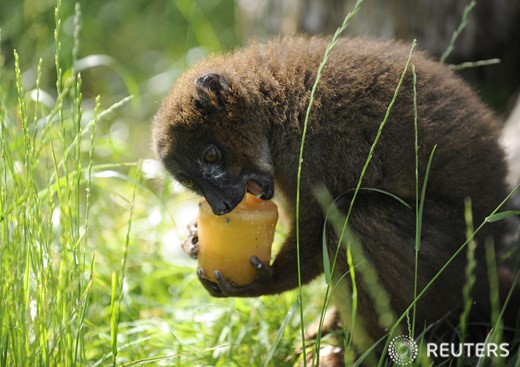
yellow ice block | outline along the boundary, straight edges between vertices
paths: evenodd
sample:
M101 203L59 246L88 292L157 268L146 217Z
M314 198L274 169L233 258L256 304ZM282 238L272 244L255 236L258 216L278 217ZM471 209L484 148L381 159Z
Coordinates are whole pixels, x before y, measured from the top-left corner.
M255 255L265 264L270 264L271 248L274 236L278 213L276 205L271 201L267 201L257 198L251 194L247 193L241 203L231 212L220 217L213 214L209 205L206 200L202 198L199 205L198 226L198 242L199 248L197 257L207 279L215 281L214 271L218 270L228 282L238 285L244 285L252 283L255 279L256 273L250 262L251 256Z

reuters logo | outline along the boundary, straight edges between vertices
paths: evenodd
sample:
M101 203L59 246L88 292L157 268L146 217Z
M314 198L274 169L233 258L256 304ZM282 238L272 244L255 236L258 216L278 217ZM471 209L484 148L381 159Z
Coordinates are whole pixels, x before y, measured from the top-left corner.
M417 345L413 339L407 336L402 335L393 338L390 342L388 352L391 359L396 365L402 366L406 366L412 364L417 357L418 349Z

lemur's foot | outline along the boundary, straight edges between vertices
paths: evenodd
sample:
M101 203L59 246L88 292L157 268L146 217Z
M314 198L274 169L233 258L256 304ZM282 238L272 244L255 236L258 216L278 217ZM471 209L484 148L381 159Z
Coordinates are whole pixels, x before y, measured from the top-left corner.
M256 271L256 278L251 284L239 286L234 283L227 281L219 271L215 271L216 282L210 281L205 277L203 269L199 268L197 272L200 281L212 296L217 297L229 297L233 296L242 297L252 297L264 294L267 284L269 284L272 278L272 269L269 265L265 265L257 256L252 256L250 262Z
M189 232L187 238L183 241L181 245L184 252L194 259L197 259L199 249L198 240L198 231L197 222L193 220L187 227Z

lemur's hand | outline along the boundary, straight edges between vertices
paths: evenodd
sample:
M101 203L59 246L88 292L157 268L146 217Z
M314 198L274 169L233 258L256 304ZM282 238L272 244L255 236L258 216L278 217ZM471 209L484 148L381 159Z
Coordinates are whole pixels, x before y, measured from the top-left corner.
M186 239L182 243L181 245L184 252L194 259L197 259L199 249L198 240L198 229L196 220L187 225L189 233Z
M219 271L215 271L216 282L212 282L205 277L203 269L199 267L197 274L201 282L211 295L215 297L229 297L233 296L240 297L253 297L265 294L266 285L269 284L272 278L272 268L268 265L264 264L257 256L252 256L250 262L256 271L256 278L251 284L239 286L226 280Z

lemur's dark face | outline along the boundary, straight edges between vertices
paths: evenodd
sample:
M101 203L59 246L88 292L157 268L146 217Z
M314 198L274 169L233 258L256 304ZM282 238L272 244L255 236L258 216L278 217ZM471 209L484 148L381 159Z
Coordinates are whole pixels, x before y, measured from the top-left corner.
M232 91L230 83L218 74L206 74L196 79L193 88L196 92L187 102L188 106L169 106L171 96L166 97L163 106L156 117L154 125L154 147L161 161L174 178L188 188L205 197L215 215L223 215L233 210L243 198L246 190L266 200L271 199L274 193L273 168L267 138L262 134L248 121L242 121L239 114L234 113L225 100Z

